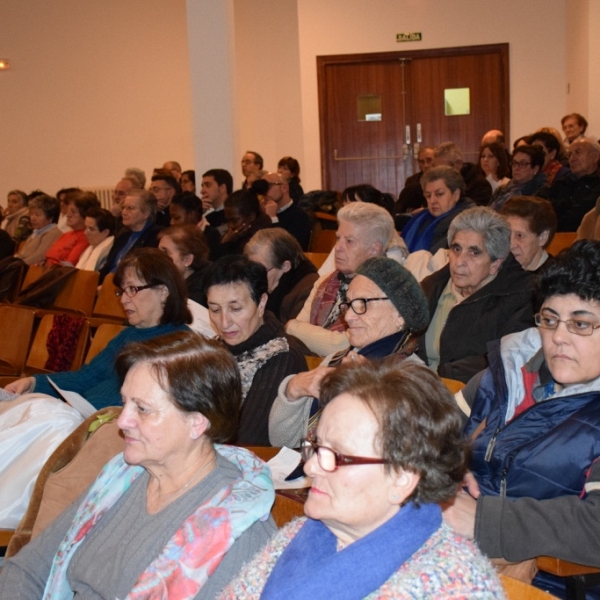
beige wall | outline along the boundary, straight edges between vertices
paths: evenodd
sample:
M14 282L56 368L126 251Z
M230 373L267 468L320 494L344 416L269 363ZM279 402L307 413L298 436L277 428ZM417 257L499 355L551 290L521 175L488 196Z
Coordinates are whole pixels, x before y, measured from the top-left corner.
M512 140L543 125L559 126L566 105L564 44L565 40L565 0L528 0L504 0L500 2L481 2L477 0L455 0L451 2L438 2L431 0L343 0L298 0L305 157L304 166L309 189L320 186L320 171L316 56L320 55L435 48L508 42L510 46L511 128L509 134ZM424 41L397 44L396 33L422 31Z
M497 4L475 0L368 0L99 0L52 0L3 0L0 24L0 57L11 58L13 70L0 73L0 205L9 189L39 187L52 192L65 185L101 186L114 184L126 166L138 166L148 171L168 159L180 160L184 168L226 166L240 183L239 157L248 148L263 153L266 168L274 169L279 158L288 153L300 159L305 190L320 187L320 170L316 62L317 55L430 48L508 42L511 48L511 139L545 124L557 126L566 110L588 111L591 133L600 133L600 41L593 28L600 19L599 0L505 0ZM422 31L423 43L396 44L396 32Z
M2 155L0 161L0 204L4 205L7 191L13 188L41 188L53 194L62 186L112 186L128 166L138 166L150 174L152 168L168 160L179 160L186 169L192 164L191 110L185 0L54 0L50 2L35 0L3 0L0 22L0 56L12 59L12 70L0 73L0 128Z

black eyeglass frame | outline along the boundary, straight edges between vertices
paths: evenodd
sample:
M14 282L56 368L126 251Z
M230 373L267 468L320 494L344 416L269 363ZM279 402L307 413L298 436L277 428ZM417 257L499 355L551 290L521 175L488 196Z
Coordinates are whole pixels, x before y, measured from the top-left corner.
M368 309L368 304L369 302L385 300L390 300L390 297L373 297L371 298L356 298L350 301L347 301L340 303L340 310L344 313L351 308L356 315L362 315L366 313ZM354 307L354 303L359 303L358 306L364 306L364 310L360 312Z

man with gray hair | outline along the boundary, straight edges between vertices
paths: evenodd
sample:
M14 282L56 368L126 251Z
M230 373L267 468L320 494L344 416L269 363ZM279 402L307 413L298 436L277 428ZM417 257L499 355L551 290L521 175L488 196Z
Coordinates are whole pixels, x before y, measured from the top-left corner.
M303 308L296 319L290 320L286 326L286 332L300 339L312 351L322 357L348 348L349 344L346 332L347 325L342 317L340 305L344 300L349 283L359 266L367 259L374 256L384 256L394 237L395 232L393 219L388 211L381 207L370 203L354 202L343 207L337 214L339 224L335 249L335 270L317 280Z
M510 252L511 229L506 219L488 207L474 207L459 214L452 222L448 232L449 264L420 282L428 300L431 322L420 344L420 357L441 376L466 382L477 373L488 366L486 358L487 343L534 325L534 288L532 276L522 268Z
M492 194L492 189L490 184L479 171L478 167L475 163L464 162L462 153L458 145L453 142L444 142L435 149L434 166L446 165L456 169L461 173L466 185L466 196L480 206L487 206L491 200Z
M579 137L569 147L568 152L570 169L562 176L555 178L551 186L542 190L538 195L549 200L556 211L558 222L557 232L573 232L577 230L587 212L593 209L600 194L600 178L598 173L600 158L600 145L593 138Z

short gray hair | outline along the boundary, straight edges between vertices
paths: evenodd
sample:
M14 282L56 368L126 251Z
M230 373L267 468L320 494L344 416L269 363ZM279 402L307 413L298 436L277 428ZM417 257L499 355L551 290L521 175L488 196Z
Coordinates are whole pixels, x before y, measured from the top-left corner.
M395 230L394 222L389 212L380 206L371 203L359 202L352 202L340 209L337 214L338 221L347 221L359 226L367 237L369 237L371 243L381 243L383 251L387 250L394 236Z
M148 190L133 188L127 192L126 197L136 197L140 199L141 207L143 211L149 213L149 219L153 222L155 221L158 209L157 204L157 200L154 194Z
M448 232L448 244L451 246L456 235L460 231L474 231L482 236L485 249L493 262L499 259L504 259L508 256L510 249L511 230L509 225L505 218L490 208L478 206L468 209L462 212L454 218L450 225Z
M450 163L454 165L456 161L463 161L463 156L461 151L459 147L456 143L448 141L441 144L436 148L435 153L435 158L441 158Z
M444 166L432 167L422 175L420 183L423 190L424 191L426 184L442 179L448 188L453 192L460 189L461 195L464 195L466 187L464 179L458 170L449 166L443 165Z
M133 178L133 180L137 182L135 186L142 189L145 188L146 182L146 177L145 172L141 169L133 167L126 169L125 173L125 177L129 178Z

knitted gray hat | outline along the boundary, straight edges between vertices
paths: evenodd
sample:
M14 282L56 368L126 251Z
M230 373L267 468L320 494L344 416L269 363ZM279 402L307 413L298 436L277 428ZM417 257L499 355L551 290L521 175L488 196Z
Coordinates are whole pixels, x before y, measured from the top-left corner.
M412 332L419 332L425 330L429 323L429 312L426 298L419 284L412 274L395 260L385 257L372 257L367 260L357 269L356 274L366 277L375 283L385 294L389 298L404 320L408 329Z

